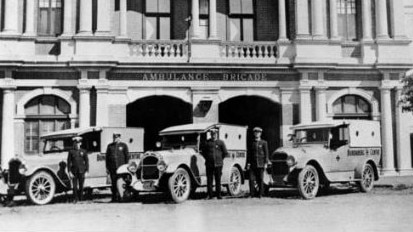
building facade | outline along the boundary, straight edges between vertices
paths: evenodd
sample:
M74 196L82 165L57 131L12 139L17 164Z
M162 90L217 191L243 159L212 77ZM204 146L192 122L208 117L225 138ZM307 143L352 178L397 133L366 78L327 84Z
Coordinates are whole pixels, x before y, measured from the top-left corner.
M145 128L145 150L154 149L158 131L168 126L193 122L220 122L262 127L271 150L288 143L289 128L296 123L328 119L364 119L381 121L383 152L381 170L383 175L404 175L413 174L412 164L413 118L411 114L402 112L397 103L401 90L400 78L413 66L413 27L408 27L413 21L413 0L0 0L0 73L1 161L3 165L16 154L27 156L38 154L42 149L41 134L67 128L94 126L132 126Z

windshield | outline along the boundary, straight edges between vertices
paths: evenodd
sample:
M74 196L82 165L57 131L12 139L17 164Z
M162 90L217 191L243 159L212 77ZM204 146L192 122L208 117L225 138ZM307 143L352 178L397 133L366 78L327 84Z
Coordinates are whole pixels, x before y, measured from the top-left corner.
M45 140L44 150L43 151L44 153L59 152L69 151L73 147L72 144L71 138L60 138L58 139L49 139Z
M171 135L163 136L162 144L162 148L165 149L181 149L189 147L196 149L198 148L198 138L199 134L195 133L191 134L189 134Z
M310 129L296 130L294 135L293 137L294 143L324 143L328 142L330 128L318 128L316 129Z

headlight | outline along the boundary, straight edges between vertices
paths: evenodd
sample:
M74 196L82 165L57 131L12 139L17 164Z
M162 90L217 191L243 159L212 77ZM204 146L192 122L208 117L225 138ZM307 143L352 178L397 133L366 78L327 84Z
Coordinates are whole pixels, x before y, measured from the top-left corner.
M288 156L286 160L286 163L288 167L292 167L292 166L296 165L296 162L294 157L292 156Z
M165 171L167 167L166 163L162 160L160 160L157 164L157 166L158 170L162 172Z
M136 162L132 162L128 165L127 170L132 173L136 173L138 169L138 166Z

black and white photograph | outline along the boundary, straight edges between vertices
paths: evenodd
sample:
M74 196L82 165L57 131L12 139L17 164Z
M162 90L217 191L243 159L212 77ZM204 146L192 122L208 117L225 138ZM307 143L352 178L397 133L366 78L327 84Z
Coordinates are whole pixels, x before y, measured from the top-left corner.
M0 232L7 232L245 232L285 231L290 232L412 232L413 226L413 0L0 0Z

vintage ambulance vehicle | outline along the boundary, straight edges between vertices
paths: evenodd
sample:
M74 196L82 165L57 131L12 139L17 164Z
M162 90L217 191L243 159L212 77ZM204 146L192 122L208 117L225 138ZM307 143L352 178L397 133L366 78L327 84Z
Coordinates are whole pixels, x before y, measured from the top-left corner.
M379 179L378 167L382 152L381 143L380 125L378 121L356 120L330 120L296 125L292 127L293 132L292 137L292 146L280 148L270 155L270 160L273 164L266 170L269 177L267 183L269 187L297 187L301 196L305 199L311 199L315 197L321 187L327 187L332 183L337 183L354 182L358 183L362 192L368 192L374 187L374 181Z
M68 152L73 146L72 137L77 136L82 136L82 148L86 149L88 153L89 163L89 172L85 180L85 189L100 188L109 187L108 179L106 171L105 156L107 145L113 141L113 132L119 132L122 136L122 141L128 145L131 158L138 158L143 152L143 142L144 130L141 128L98 127L91 127L87 128L78 128L59 131L44 135L40 138L45 141L43 150L40 154L14 158L9 163L9 168L5 173L3 181L0 181L1 186L7 184L9 193L16 195L25 194L32 203L40 205L47 204L53 199L54 195L71 189L71 182L68 176L67 167L67 162Z
M118 188L123 198L127 198L133 194L137 194L140 192L168 192L176 203L184 202L195 191L197 187L206 186L206 175L205 160L201 152L202 144L206 142L210 137L209 129L216 128L219 130L219 138L225 142L229 155L224 160L224 164L222 174L222 184L227 187L231 196L239 196L241 193L241 186L244 181L243 169L246 162L246 139L247 127L223 124L203 123L198 124L189 124L170 127L163 130L159 133L162 138L162 148L158 151L148 151L144 153L139 162L135 162L119 167L117 173L121 176L118 180Z

